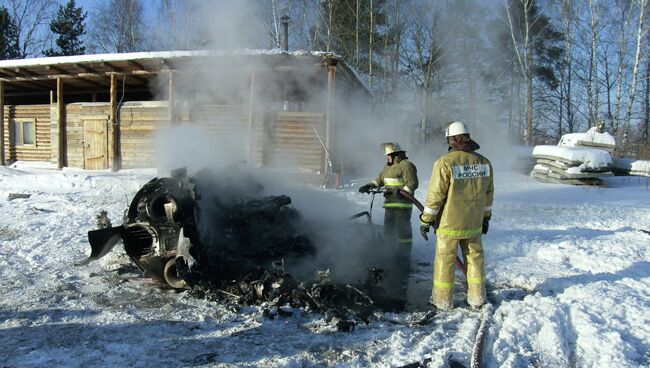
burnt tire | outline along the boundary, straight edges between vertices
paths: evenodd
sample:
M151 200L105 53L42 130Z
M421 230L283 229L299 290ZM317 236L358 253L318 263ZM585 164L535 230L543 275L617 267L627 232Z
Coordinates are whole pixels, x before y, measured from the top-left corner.
M182 289L187 288L187 282L178 276L175 257L166 262L163 272L163 276L168 285L176 289Z

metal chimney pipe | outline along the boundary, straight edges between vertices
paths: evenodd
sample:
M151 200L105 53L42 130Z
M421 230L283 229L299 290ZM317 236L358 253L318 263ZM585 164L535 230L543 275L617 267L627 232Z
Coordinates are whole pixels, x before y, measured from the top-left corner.
M288 52L289 47L288 36L288 26L290 17L286 15L285 15L281 17L281 20L283 32L281 47L283 51Z

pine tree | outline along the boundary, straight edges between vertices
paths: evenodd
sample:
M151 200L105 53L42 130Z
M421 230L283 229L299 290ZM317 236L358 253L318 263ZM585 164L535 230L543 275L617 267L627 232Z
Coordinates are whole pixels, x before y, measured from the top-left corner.
M0 59L16 59L20 58L19 37L18 30L14 21L5 7L0 7Z
M381 67L372 54L377 54L380 50L385 41L384 37L393 30L388 28L386 22L386 0L322 0L320 4L321 23L318 29L318 34L315 38L315 48L322 50L335 52L346 60L354 61L354 66L359 70L365 73L372 74L373 68L378 71ZM316 33L316 28L311 31Z
M526 122L524 136L524 142L527 146L532 144L533 132L533 106L534 98L533 93L534 80L538 80L553 91L558 85L557 72L557 60L561 60L563 49L559 46L564 34L555 30L549 18L540 11L535 0L509 0L506 6L506 10L515 57L526 86Z
M51 48L43 52L47 56L58 56L81 55L85 53L85 47L80 37L85 34L85 27L84 23L87 13L82 11L82 7L76 7L75 0L69 0L65 6L60 6L58 10L56 18L50 22L50 30L58 36L55 42L59 50Z

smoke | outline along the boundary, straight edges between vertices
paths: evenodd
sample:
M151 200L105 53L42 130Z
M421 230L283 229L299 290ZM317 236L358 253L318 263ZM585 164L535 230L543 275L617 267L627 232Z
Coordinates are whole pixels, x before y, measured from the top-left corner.
M234 182L254 176L264 187L263 196L286 194L292 198L292 204L305 219L304 228L319 249L315 257L300 260L291 265L295 273L307 275L316 269L331 268L334 277L350 283L364 278L368 266L380 264L391 267L386 250L381 248L376 237L381 228L363 223L363 218L353 224L349 217L368 208L326 191L292 184L297 174L305 172L300 154L276 156L273 162L263 162L264 148L256 144L272 138L273 132L259 126L269 111L326 111L326 70L314 64L291 61L300 58L299 52L289 56L277 52L245 50L265 46L266 32L252 20L256 10L249 1L200 2L195 21L200 27L194 44L209 49L212 56L197 56L179 64L181 69L173 76L176 115L170 127L160 132L156 140L159 144L159 168L163 171L185 166L191 174L205 167L220 170ZM504 106L494 106L487 96L489 89L480 73L491 73L471 64L472 55L466 55L473 36L480 37L480 31L470 36L453 23L454 17L448 17L437 29L447 31L437 36L445 37L444 67L437 71L436 78L458 78L459 83L441 83L428 108L433 112L431 132L422 131L421 113L418 109L418 93L405 94L380 106L376 95L374 113L369 112L367 92L354 93L343 86L339 75L334 103L332 165L340 170L343 180L375 177L385 163L385 157L378 145L383 142L398 142L418 168L421 183L428 180L433 162L448 149L443 133L446 122L457 120L468 122L472 130L472 136L482 147L481 152L489 158L497 169L502 169L507 157L512 157L509 140L498 117L504 113ZM228 170L228 164L245 161L252 172L243 176ZM166 100L168 84L167 76L157 82L159 99ZM470 85L475 94L468 97L458 85ZM272 166L278 170L262 170L257 165ZM383 213L377 200L375 214ZM427 132L428 142L421 141ZM325 140L322 130L318 138Z

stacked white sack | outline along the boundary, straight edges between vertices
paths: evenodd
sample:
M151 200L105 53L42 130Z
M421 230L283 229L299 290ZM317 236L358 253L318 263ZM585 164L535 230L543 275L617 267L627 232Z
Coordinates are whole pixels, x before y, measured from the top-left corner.
M618 174L637 175L642 176L646 176L650 177L650 161L644 160L639 160L624 158L614 158L612 167L614 171Z
M612 158L608 152L599 149L583 147L542 145L534 147L532 156L537 159L537 163L533 169L532 175L542 182L563 183L577 185L603 185L602 176L611 176Z
M616 145L615 138L610 134L606 132L601 133L597 132L596 128L592 127L586 133L570 133L562 136L558 144L559 146L578 147L585 147L601 149L611 153L614 151Z

